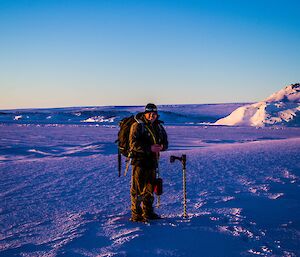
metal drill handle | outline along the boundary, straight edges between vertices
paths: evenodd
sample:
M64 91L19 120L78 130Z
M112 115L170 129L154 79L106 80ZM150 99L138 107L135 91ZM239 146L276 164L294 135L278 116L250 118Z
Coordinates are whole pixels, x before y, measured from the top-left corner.
M183 217L186 218L188 217L187 212L187 201L186 184L186 155L184 154L180 157L174 156L170 156L170 163L174 163L176 161L174 160L178 160L182 163L183 169Z
M186 170L187 169L183 168L183 217L186 218L187 218L187 200L186 185Z

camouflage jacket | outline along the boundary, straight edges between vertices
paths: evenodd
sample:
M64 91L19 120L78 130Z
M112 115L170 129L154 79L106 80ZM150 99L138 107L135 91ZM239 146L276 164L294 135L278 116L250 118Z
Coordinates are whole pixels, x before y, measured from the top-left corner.
M139 113L139 114L135 116L136 122L131 126L129 138L130 154L132 159L131 164L149 168L153 168L157 167L157 158L156 154L151 151L151 145L155 144L159 144L163 146L163 151L167 150L168 146L168 140L166 132L162 124L163 122L157 119L155 120L153 124L145 119L143 113Z

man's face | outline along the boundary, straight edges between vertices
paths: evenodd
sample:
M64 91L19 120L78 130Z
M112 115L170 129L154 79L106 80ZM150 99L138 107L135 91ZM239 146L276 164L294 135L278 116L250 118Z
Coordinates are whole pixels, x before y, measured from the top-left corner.
M158 115L156 112L148 112L144 114L145 118L152 123L155 121Z

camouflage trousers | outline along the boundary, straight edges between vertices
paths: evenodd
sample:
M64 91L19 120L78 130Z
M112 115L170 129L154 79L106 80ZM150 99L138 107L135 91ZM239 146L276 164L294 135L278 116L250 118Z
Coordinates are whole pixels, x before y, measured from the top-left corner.
M153 193L156 174L155 169L149 169L138 166L133 165L132 168L131 191L130 189L131 197L131 206L132 218L136 218L141 216L146 217L153 213L153 207L154 197Z

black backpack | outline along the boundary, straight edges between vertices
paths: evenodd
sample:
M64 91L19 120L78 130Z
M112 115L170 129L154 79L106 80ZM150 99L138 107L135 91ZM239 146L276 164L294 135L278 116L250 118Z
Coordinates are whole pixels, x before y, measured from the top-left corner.
M116 141L117 144L118 142L118 152L124 156L127 157L129 157L129 139L130 129L133 123L136 122L135 117L132 115L128 117L126 117L119 122L119 125L120 129L118 133L118 138Z
M120 131L119 129L118 135L118 139L115 141L118 145L118 166L119 178L121 174L121 168L122 164L121 161L122 155L126 157L127 167L129 163L129 156L130 152L129 145L129 139L130 129L133 123L138 122L140 122L136 116L138 115L131 115L131 116L123 118L119 123ZM128 169L128 167L125 168Z

